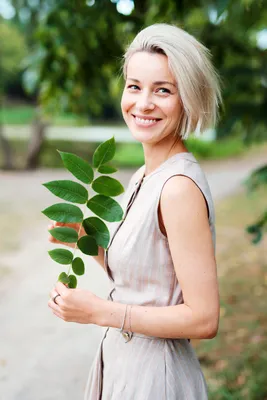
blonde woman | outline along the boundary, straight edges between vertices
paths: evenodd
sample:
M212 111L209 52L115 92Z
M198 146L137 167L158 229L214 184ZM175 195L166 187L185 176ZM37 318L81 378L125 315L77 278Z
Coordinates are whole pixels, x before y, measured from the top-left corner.
M125 86L122 97L121 106L123 117L134 138L143 144L145 164L134 174L124 195L122 206L125 212L123 221L116 225L107 251L100 250L97 259L107 273L113 285L108 300L100 299L91 292L79 289L69 289L60 283L52 290L49 305L57 316L67 321L100 325L107 327L88 380L85 400L207 400L207 386L198 360L190 343L190 339L215 338L218 329L219 317L219 299L215 255L214 207L206 178L194 156L187 150L185 140L192 132L200 133L215 123L220 94L217 76L211 63L207 49L193 37L178 27L165 24L156 24L146 28L139 33L127 49L124 59Z

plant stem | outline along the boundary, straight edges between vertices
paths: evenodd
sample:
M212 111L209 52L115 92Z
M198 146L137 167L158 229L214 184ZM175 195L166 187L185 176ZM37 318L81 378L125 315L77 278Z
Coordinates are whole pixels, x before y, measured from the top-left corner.
M78 241L79 239L80 234L82 227L82 226L84 219L83 220L80 225L80 227L78 233ZM74 261L75 254L77 247L77 243L76 241L73 253L73 259ZM69 268L67 273L68 277L71 271L72 265L72 262L69 266ZM81 211L83 211L83 215L85 216L86 208L87 201L84 206L84 209Z

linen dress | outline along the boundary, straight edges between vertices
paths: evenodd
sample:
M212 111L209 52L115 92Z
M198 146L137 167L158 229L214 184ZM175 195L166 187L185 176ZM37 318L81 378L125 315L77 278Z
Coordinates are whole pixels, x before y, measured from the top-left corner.
M150 174L144 177L145 166L141 167L133 176L125 193L121 205L124 210L124 217L121 222L110 224L109 228L112 232L110 244L105 254L105 267L112 285L108 300L127 304L159 307L183 304L183 295L176 276L167 240L159 228L158 215L158 207L163 186L172 176L183 175L192 179L202 192L207 204L209 216L209 223L215 248L214 209L211 194L205 175L192 153L183 152L172 156ZM207 400L207 386L198 360L188 339L165 339L134 333L131 340L127 342L118 328L107 328L105 332L89 375L84 400ZM183 207L183 203L176 206Z

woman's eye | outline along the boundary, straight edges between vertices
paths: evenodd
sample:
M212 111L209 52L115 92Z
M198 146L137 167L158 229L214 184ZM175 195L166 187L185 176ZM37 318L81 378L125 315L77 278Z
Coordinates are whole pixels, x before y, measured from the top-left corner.
M163 93L171 93L169 89L165 88L160 88L156 90L158 91L156 92Z
M140 88L136 85L127 85L129 86L126 88L130 89L137 90Z

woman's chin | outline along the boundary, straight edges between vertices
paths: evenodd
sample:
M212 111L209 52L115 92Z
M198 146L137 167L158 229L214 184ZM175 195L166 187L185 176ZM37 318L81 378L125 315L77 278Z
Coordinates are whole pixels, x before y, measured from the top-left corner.
M159 132L151 127L152 128L145 128L133 126L129 126L128 124L128 127L134 139L139 142L144 143L153 143L156 141L157 141L158 134Z
M131 133L134 139L139 142L143 144L151 144L155 142L155 136L153 135L149 135L146 131L146 133L141 132L131 131Z

